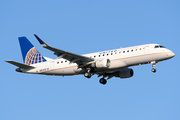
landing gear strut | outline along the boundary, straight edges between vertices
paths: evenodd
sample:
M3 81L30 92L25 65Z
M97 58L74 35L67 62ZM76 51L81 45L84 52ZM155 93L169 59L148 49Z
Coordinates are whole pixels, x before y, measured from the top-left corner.
M107 80L103 78L102 78L98 81L102 84L105 85L107 82Z
M154 61L150 63L152 64L152 69L151 71L154 73L156 72L156 69L154 68L157 63L158 62Z

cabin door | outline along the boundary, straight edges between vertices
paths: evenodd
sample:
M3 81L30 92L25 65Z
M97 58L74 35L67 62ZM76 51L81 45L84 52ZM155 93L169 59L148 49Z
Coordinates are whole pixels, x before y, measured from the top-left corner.
M51 69L49 70L53 70L54 68L54 61L51 61L50 64L49 68Z
M150 54L149 53L149 46L145 46L144 49L145 56L146 55Z

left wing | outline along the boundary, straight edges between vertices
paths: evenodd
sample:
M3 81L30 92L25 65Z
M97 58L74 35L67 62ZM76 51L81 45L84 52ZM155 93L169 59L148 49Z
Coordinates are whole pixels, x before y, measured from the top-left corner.
M47 44L40 38L35 34L34 35L37 39L41 45L43 47L54 52L54 54L58 56L58 58L63 58L69 61L71 62L69 63L75 63L79 65L80 67L80 65L84 65L90 63L94 61L94 59L92 58L87 57L79 55L72 53L62 50L55 48L52 47Z

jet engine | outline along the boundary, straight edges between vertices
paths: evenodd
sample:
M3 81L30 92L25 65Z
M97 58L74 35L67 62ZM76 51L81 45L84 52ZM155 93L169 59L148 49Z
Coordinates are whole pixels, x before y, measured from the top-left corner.
M99 60L98 60L91 65L92 67L97 68L108 68L110 65L110 60L108 59L101 59Z
M115 77L125 78L129 78L133 76L134 72L133 73L133 69L129 68L125 69L124 69L120 71L115 74Z

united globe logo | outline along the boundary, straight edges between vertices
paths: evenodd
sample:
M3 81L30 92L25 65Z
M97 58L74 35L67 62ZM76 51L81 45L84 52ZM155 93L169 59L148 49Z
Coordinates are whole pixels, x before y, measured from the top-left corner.
M25 58L25 64L28 65L34 64L37 63L45 62L46 60L39 52L35 47L34 47L30 49L27 54Z

